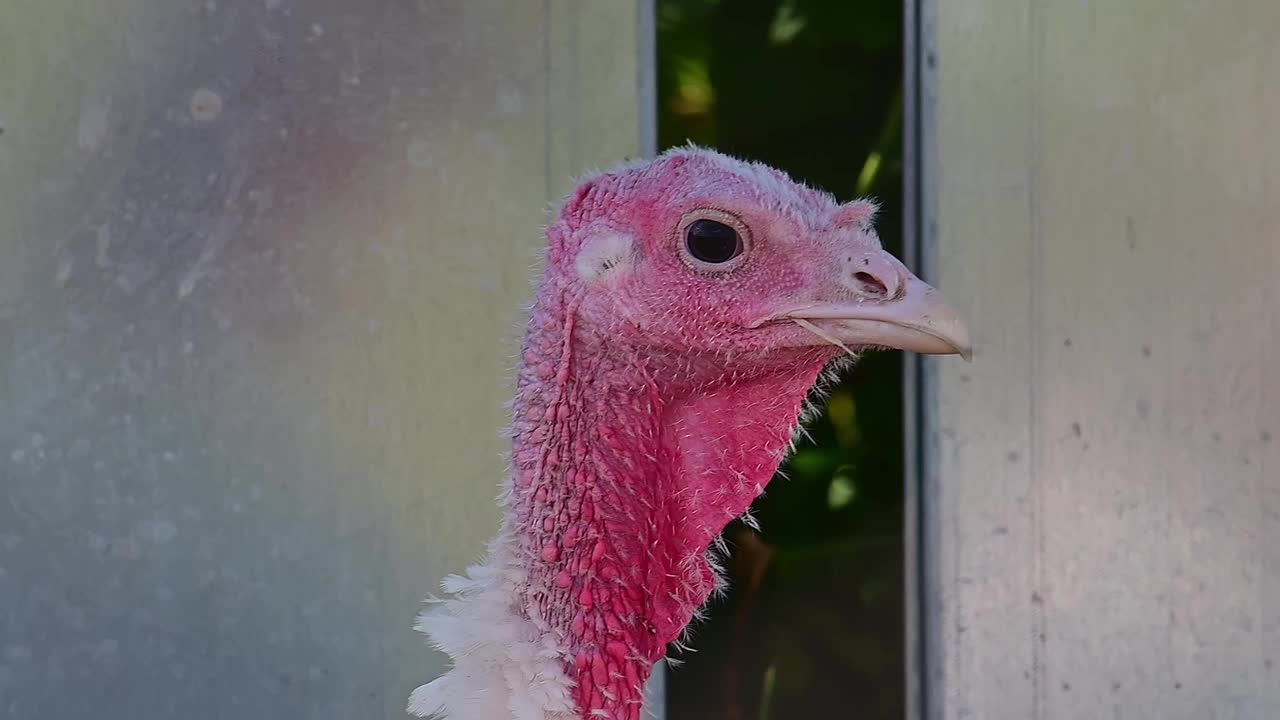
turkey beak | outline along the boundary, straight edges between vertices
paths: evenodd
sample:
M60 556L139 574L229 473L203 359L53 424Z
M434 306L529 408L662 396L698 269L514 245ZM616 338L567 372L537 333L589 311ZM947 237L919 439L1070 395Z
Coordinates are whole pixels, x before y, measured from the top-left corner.
M925 354L957 354L966 360L972 360L972 350L967 327L957 311L948 305L937 290L918 278L895 258L882 250L872 249L848 258L834 293L836 300L792 307L775 318L807 321L846 345L887 347Z

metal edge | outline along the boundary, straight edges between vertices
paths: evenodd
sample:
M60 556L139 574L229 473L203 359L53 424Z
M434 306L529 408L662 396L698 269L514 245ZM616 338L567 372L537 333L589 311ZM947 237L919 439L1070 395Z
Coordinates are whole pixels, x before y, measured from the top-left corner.
M637 16L636 26L638 59L637 64L637 107L640 113L639 126L639 151L643 157L654 157L657 153L657 41L655 0L637 0L636 6ZM666 713L665 680L666 664L663 659L654 665L644 690L643 714L646 720L665 720Z
M657 52L656 9L655 0L637 0L637 45L639 57L637 75L637 90L638 108L641 115L639 125L639 152L646 157L654 157L657 153Z
M921 720L941 719L945 713L942 669L943 647L937 621L941 616L938 604L941 598L938 550L940 546L938 508L930 499L938 497L937 436L935 423L937 407L937 363L923 358L919 363L917 417L918 522L918 572L919 654L917 668L920 678ZM937 54L936 31L940 0L916 0L916 45L917 73L915 136L917 145L916 163L918 263L923 276L937 283L937 188L936 107L939 59Z
M929 411L931 404L931 364L925 358L912 354L904 355L904 633L905 717L909 720L926 720L941 716L930 680L933 635L929 623L934 594L931 590L933 571L929 494ZM924 280L932 280L934 262L932 234L933 222L929 139L932 126L934 51L930 20L936 15L934 0L904 0L903 37L904 126L903 149L903 261Z
M903 394L904 474L903 478L904 616L904 679L906 720L925 720L926 700L923 690L923 626L922 602L921 473L921 360L912 353L903 353ZM908 267L920 275L920 216L919 118L918 27L919 0L903 0L903 35L903 260Z

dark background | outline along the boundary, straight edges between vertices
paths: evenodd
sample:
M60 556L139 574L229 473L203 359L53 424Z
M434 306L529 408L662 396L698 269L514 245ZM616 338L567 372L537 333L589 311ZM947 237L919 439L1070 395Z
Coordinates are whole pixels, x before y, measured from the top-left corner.
M683 663L669 674L668 715L673 720L763 720L808 717L900 719L904 711L903 638L903 489L902 370L899 352L866 355L830 395L824 414L809 425L812 441L802 443L754 509L764 534L735 522L726 533L732 549L729 596L711 605L709 620L693 628L692 652L671 651ZM658 0L659 142L661 149L691 141L748 159L763 161L843 200L870 195L883 203L878 226L885 247L902 256L902 6L900 0Z

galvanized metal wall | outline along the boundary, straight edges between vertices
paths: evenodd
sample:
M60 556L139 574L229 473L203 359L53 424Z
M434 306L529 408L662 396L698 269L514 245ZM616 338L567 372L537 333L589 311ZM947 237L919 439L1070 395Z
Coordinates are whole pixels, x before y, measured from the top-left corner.
M973 365L934 361L926 364L923 511L926 718L1031 718L1280 718L1280 300L1280 5L1268 0L1211 3L1192 0L1119 2L928 1L921 16L923 246L926 271L971 319L977 350Z
M546 206L582 170L652 149L652 10L647 2L364 1L212 0L205 2L47 0L7 4L0 13L0 697L3 718L398 718L410 690L442 666L410 627L420 598L478 554L497 521L493 500L502 471L505 379Z

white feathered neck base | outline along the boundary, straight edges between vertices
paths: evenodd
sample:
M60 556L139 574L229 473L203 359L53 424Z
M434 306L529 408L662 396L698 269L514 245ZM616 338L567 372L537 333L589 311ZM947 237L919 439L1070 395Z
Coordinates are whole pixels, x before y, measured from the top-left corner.
M452 575L443 580L443 589L452 597L428 601L433 605L421 614L414 628L428 636L435 647L451 656L454 667L441 677L414 690L407 711L421 717L454 720L577 720L571 693L572 683L565 673L565 651L557 645L554 635L541 630L515 606L518 588L527 587L528 575L512 558L513 536L506 525L491 543L484 563L470 567L464 576Z

